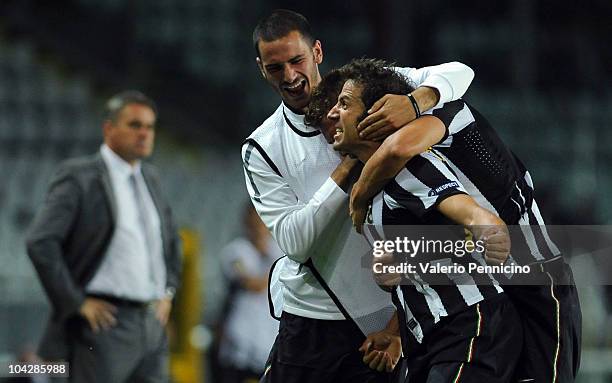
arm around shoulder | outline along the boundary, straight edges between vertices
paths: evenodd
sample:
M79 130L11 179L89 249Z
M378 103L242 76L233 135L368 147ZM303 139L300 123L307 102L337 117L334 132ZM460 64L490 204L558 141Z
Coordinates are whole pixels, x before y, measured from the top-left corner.
M268 228L279 246L288 257L297 262L303 263L308 260L312 248L327 225L340 210L347 198L347 194L331 177L327 179L308 201L300 201L293 189L257 150L248 150L246 144L242 150L242 154L246 186L252 201L262 220ZM338 174L338 182L348 176L344 174Z
M394 68L400 73L406 77L411 86L417 87L407 95L388 94L377 100L369 111L369 115L359 123L358 130L362 138L371 140L380 141L429 110L433 108L458 99L464 95L474 77L474 71L466 65L458 62L452 62L434 66L419 68Z
M366 163L360 176L353 189L351 196L351 206L360 206L379 192L388 181L396 176L411 158L418 155L437 143L444 137L446 130L443 124L438 118L431 116L424 116L409 123L385 139L378 149Z
M406 75L417 87L428 87L437 90L439 96L438 103L434 106L439 106L447 102L453 101L462 97L466 92L474 78L474 71L468 66L462 63L455 61L417 69L413 68L406 68L400 72ZM422 112L430 108L422 108Z

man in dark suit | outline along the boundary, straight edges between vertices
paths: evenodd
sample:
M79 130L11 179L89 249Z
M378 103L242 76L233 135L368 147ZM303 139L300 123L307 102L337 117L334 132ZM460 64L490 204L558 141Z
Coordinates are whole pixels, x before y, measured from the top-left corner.
M171 310L173 296L179 284L181 261L179 240L169 207L161 196L158 178L154 168L141 160L149 156L153 149L157 111L153 101L137 91L125 91L111 98L107 104L105 121L103 126L104 142L99 152L91 156L69 160L62 164L53 178L44 204L34 219L27 238L27 250L52 305L53 310L39 349L40 356L48 360L70 361L71 382L165 382L168 378L168 347L164 328Z

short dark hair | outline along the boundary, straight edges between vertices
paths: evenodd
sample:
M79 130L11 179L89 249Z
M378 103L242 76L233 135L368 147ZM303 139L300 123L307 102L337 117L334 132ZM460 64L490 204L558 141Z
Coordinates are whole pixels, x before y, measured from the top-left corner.
M119 114L123 108L129 104L139 104L147 106L152 109L156 116L158 115L157 107L154 101L143 93L136 90L126 90L112 96L107 102L105 106L105 113L104 118L113 122L116 122Z
M298 31L309 44L313 45L316 40L312 32L311 27L307 19L302 15L294 11L283 9L276 9L269 15L259 21L254 30L252 38L254 47L256 51L257 57L261 57L258 44L260 40L267 42L276 40L286 36L293 31Z
M361 58L353 60L340 68L331 71L323 77L321 81L312 94L305 118L306 124L313 126L320 126L323 119L335 104L343 86L346 81L352 80L362 87L361 99L365 106L366 111L379 99L386 94L407 94L415 89L411 81L393 68L391 64L379 59ZM364 119L365 115L359 119Z

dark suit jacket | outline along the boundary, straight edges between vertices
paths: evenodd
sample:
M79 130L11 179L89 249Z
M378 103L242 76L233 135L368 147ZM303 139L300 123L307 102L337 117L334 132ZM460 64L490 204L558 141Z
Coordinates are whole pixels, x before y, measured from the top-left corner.
M78 311L85 297L84 288L93 277L100 265L113 234L116 220L116 205L108 170L100 154L69 160L63 163L52 179L44 205L35 217L27 237L27 251L52 305L52 313L40 345L39 354L48 360L69 359L71 325L78 317ZM179 284L181 267L180 241L169 206L162 198L157 174L152 166L143 162L142 173L160 217L164 256L167 274L167 286L177 288Z

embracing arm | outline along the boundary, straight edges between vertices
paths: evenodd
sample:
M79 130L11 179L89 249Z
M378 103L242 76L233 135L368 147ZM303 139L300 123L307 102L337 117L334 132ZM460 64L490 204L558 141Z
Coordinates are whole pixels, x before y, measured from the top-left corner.
M345 158L332 174L314 194L310 200L306 202L299 201L297 196L276 169L269 164L257 148L248 142L243 145L242 154L247 189L254 205L262 220L268 228L279 246L287 256L297 262L303 263L308 260L311 249L326 227L343 207L347 197L347 190L357 164L356 160Z
M396 68L396 70L408 78L417 88L411 93L414 98L421 113L448 102L458 99L464 95L474 77L474 71L466 65L458 62L451 62L439 65L421 68ZM410 100L407 96L389 94L384 96L373 105L368 111L368 115L358 126L361 137L370 140L381 140L418 117L417 113Z
M354 186L351 195L351 208L354 225L359 226L363 223L364 211L367 206L367 201L380 191L383 185L403 167L412 158L444 140L450 135L455 134L466 126L465 122L473 118L469 108L461 99L444 104L441 108L426 112L427 114L409 123L386 139L365 166L359 179Z
M397 174L411 158L423 152L440 141L444 137L446 130L444 125L438 118L431 116L424 116L411 122L401 129L389 136L366 163L358 180L354 185L351 193L350 210L353 221L359 229L364 220L369 200L381 190L383 186Z
M415 94L422 113L436 106L461 98L465 93L469 87L474 77L474 71L468 66L459 62L451 62L443 64L416 69L414 68L402 68L398 70L414 82L417 88L424 87L428 87L437 90L439 97L436 104L432 105L430 103L426 104L425 102L431 102L430 97L423 97L423 106Z
M496 225L505 226L505 223L497 216L477 204L471 196L464 194L457 194L449 197L440 202L438 206L438 210L450 219L459 224L467 227Z
M438 204L438 210L447 217L457 223L465 226L473 233L476 238L485 241L485 259L488 263L495 264L503 263L508 257L510 250L510 237L506 226L503 220L486 209L477 204L471 196L464 194L459 194L448 197Z

